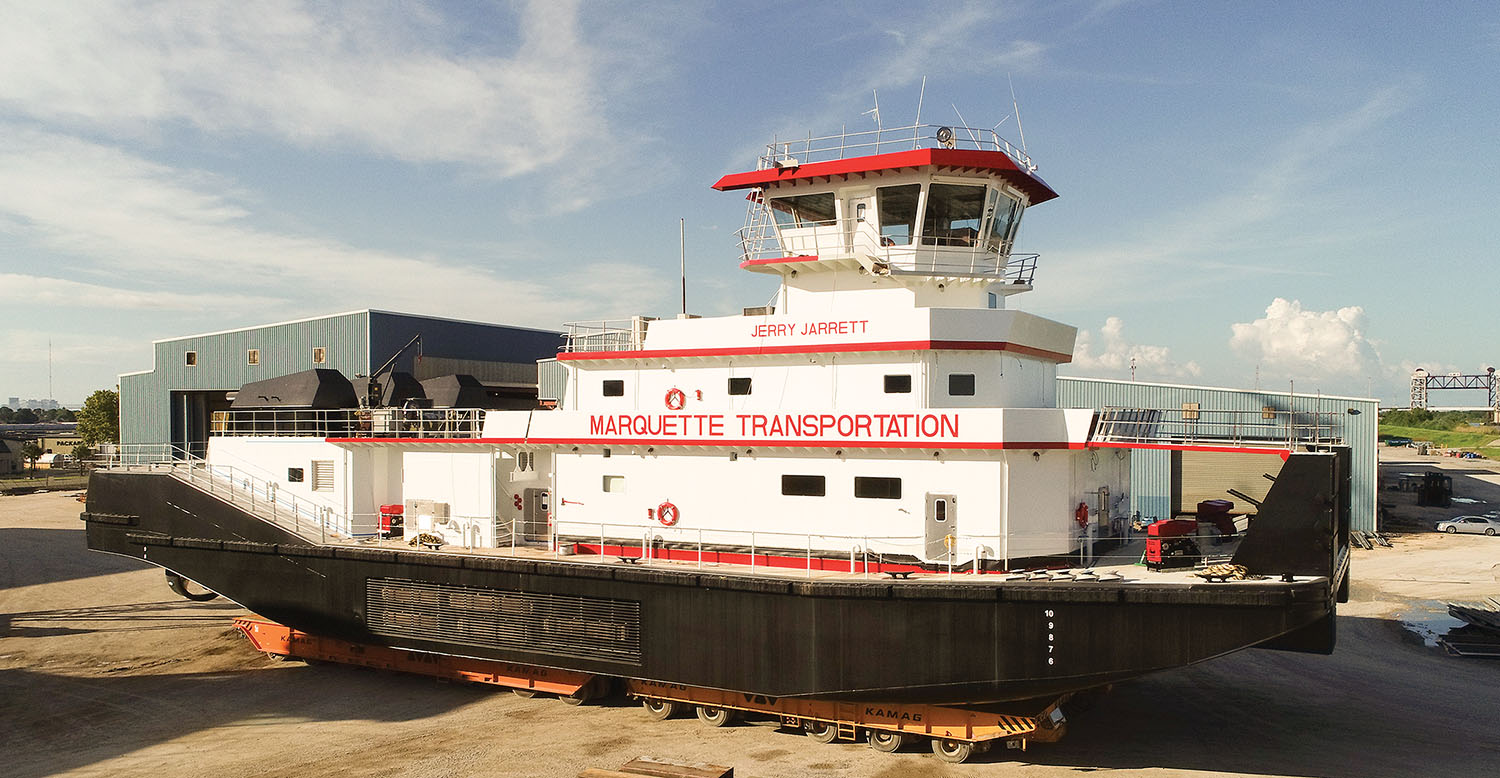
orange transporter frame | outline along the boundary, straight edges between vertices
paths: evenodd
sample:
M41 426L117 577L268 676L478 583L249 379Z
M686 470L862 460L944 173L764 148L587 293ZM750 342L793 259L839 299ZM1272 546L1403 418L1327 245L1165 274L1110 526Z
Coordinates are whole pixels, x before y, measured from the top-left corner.
M693 706L704 723L722 727L747 712L776 718L782 726L802 729L819 741L867 739L875 749L893 751L913 740L930 738L934 752L947 761L962 761L1001 740L1011 747L1024 748L1028 741L1055 742L1065 734L1066 721L1059 707L1065 698L1053 702L1034 715L1019 715L975 707L907 705L780 698L634 679L623 679L625 695L640 700L651 715L662 719ZM310 635L270 621L239 617L233 622L257 649L273 657L291 657L427 675L436 678L502 686L526 697L549 692L572 705L605 695L611 687L609 677L539 666L431 653L364 644Z

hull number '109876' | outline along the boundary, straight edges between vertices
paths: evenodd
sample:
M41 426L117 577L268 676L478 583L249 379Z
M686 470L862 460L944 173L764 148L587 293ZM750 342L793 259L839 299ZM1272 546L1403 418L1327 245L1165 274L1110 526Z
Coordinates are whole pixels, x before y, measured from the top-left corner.
M1056 658L1054 654L1056 649L1056 615L1054 609L1047 609L1042 612L1045 618L1046 638L1046 664L1054 667Z

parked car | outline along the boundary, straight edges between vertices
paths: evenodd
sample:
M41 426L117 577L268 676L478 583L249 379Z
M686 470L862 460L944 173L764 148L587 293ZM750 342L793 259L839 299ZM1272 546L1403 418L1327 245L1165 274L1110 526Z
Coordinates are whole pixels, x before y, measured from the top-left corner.
M1437 523L1436 527L1438 531L1452 534L1459 533L1482 534L1492 536L1500 534L1500 518L1492 518L1481 516L1461 516Z

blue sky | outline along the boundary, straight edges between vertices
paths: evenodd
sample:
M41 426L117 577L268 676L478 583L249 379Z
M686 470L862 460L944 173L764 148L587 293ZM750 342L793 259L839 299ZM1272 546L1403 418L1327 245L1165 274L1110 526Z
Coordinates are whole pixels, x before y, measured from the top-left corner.
M1066 374L1127 378L1133 356L1139 380L1320 391L1404 401L1410 370L1477 372L1499 360L1494 229L1500 194L1500 7L1490 3L1170 3L1162 2L496 3L39 3L0 2L0 396L45 397L47 342L53 342L55 398L75 403L124 372L150 368L152 339L369 307L553 328L571 320L676 312L679 217L687 220L690 309L711 316L766 302L773 282L738 270L732 232L743 223L743 199L708 189L721 174L749 169L770 139L868 128L875 89L886 125L911 122L925 75L924 121L990 126L1019 141L1007 78L1015 83L1028 150L1060 197L1027 213L1016 250L1041 253L1036 289L1012 305L1080 327L1080 350Z

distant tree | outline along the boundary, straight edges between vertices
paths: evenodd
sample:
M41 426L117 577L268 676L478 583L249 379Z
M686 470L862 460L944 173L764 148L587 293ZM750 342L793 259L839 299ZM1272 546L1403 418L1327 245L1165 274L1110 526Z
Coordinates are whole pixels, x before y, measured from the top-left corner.
M8 406L0 406L0 424L12 424L16 411Z
M43 451L36 441L29 441L22 445L21 452L24 458L28 460L33 476L35 475L37 460L43 455Z
M77 432L86 444L91 446L106 442L119 443L119 400L117 392L110 390L98 390L89 396L77 416Z
M71 455L75 463L82 467L84 463L88 462L93 455L93 451L89 445L85 443L79 443L72 448Z
M76 421L76 416L73 411L66 408L58 408L45 410L39 416L40 420L46 422L71 422Z
M39 418L34 410L29 408L23 408L16 411L13 419L13 423L22 424L33 424L38 423Z

